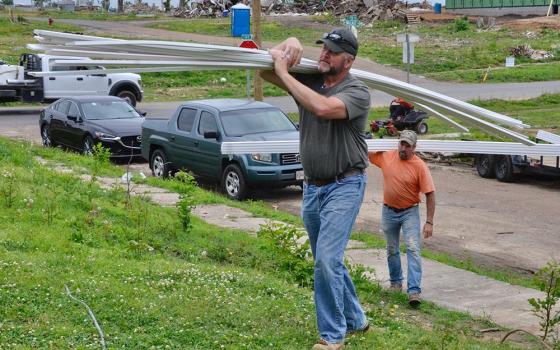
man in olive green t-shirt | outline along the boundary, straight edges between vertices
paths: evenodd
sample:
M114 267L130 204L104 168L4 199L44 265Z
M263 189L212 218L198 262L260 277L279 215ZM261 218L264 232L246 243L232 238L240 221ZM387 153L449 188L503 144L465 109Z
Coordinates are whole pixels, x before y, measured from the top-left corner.
M314 289L318 329L321 339L313 346L313 350L337 350L343 348L346 333L368 330L369 324L357 297L354 286L344 263L344 252L363 199L367 179L364 170L368 166L367 147L364 137L364 131L370 106L370 96L367 86L349 73L358 50L358 41L349 29L335 29L316 42L323 45L316 74L291 74L287 69L300 62L304 48L296 38L289 38L269 51L274 61L274 70L261 73L262 77L289 92L298 104L300 117L300 153L305 176L302 210L302 216L309 238L315 262Z

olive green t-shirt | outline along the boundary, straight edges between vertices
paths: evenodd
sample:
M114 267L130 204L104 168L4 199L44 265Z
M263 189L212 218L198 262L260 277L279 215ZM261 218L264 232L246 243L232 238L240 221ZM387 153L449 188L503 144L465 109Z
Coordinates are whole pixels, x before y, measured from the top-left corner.
M296 79L313 90L325 96L334 96L340 99L346 106L348 119L331 120L318 118L312 113L304 109L297 101L300 117L300 148L301 160L305 176L311 179L329 179L341 174L351 168L365 169L368 165L367 145L365 141L365 128L370 107L370 96L367 86L361 81L349 74L339 84L329 88L323 88L324 81L322 74L295 74Z

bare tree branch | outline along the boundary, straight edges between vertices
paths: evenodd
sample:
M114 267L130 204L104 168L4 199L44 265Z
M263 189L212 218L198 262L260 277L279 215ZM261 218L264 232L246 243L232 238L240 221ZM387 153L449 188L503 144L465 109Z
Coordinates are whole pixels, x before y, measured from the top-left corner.
M94 325L98 332L100 337L100 342L103 350L106 350L106 345L103 332L97 321L95 316L92 310L91 309L85 302L78 299L72 295L70 290L67 285L64 285L65 289L68 296L73 300L81 304L87 309L88 313L94 324Z

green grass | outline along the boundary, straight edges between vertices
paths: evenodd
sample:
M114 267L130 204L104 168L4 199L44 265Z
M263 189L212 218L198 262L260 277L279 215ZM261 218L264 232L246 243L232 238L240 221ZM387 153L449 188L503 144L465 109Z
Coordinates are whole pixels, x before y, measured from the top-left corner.
M31 22L25 21L13 23L6 17L6 13L0 14L0 58L9 64L18 64L20 54L30 52L25 46L27 43L37 43L33 38L33 29L39 29L60 31L79 32L80 28L70 25L55 22L51 27L47 23L37 22Z
M556 44L560 36L558 31L547 29L537 30L534 38L527 38L525 30L503 28L491 31L479 31L471 23L466 31L455 32L453 24L444 24L426 23L418 26L417 33L420 37L420 42L415 45L415 61L411 68L411 72L417 74L425 74L437 79L441 76L444 80L450 79L446 75L452 76L454 80L471 82L482 80L482 74L478 79L469 80L459 74L452 74L457 70L462 71L500 67L504 66L505 57L509 56L508 48L529 43L533 49L540 49L550 51L555 54L555 58L542 61L532 61L527 58L517 58L516 63L527 65L520 69L505 70L509 73L495 73L490 76L488 82L508 82L550 80L557 80L560 73L557 64L545 65L540 65L539 62L557 62L559 52ZM396 43L396 34L404 32L404 26L395 22L375 22L372 27L361 30L360 39L365 40L360 54L380 63L389 64L404 69L402 61L402 45Z
M560 126L560 108L557 101L560 97L560 94L546 94L539 97L525 100L502 100L498 99L469 101L469 103L518 119L531 126L528 130L517 130L529 136L535 136L538 129L550 130L555 133ZM483 132L472 127L470 128L471 132L466 134L435 117L431 116L427 121L429 128L428 136L432 134L459 133L460 135L451 139L503 141L504 139ZM388 108L375 108L370 111L369 120L380 120L387 119L389 115ZM381 132L374 134L374 138L380 138ZM297 120L297 115L293 114L292 119Z
M557 46L560 35L558 31L544 28L535 32L535 37L526 37L526 30L502 28L498 30L484 31L479 30L472 24L467 25L466 30L456 31L454 23L423 23L418 26L417 33L420 37L420 41L415 47L415 62L411 67L411 73L425 75L434 79L464 82L481 82L487 67L492 67L486 82L519 82L556 80L560 79L560 71L558 64L560 52ZM405 70L402 60L402 45L396 43L396 35L406 31L404 24L396 21L375 21L370 26L359 28L360 56L384 64L388 64ZM222 36L230 36L230 19L199 19L187 21L172 21L150 24L149 27L183 32ZM270 19L262 23L262 41L279 42L290 36L297 36L305 45L314 45L315 41L325 29L316 29L288 27ZM541 61L533 61L528 58L517 58L516 62L523 66L512 69L501 69L504 65L509 48L529 43L533 48L551 51L556 57ZM543 62L552 64L539 64Z
M246 91L246 71L242 70L229 70L225 71L212 71L180 72L142 73L142 80L145 91L145 101L157 102L196 99L216 98L221 97L242 98L247 96ZM286 94L283 90L270 84L264 84L264 96L281 96ZM253 82L254 72L250 72L250 95L253 96Z
M91 160L81 161L63 151L39 149L27 144L0 139L0 154L4 161L0 169L0 283L2 290L0 294L0 342L5 349L66 348L86 349L99 347L96 332L83 306L72 301L63 290L67 285L74 295L88 303L104 331L109 348L170 348L211 349L223 347L229 349L308 349L316 339L312 290L297 283L286 264L295 259L281 252L272 238L250 236L242 232L214 227L194 217L191 231L183 231L174 208L164 208L138 197L127 203L125 192L117 190L103 190L95 185L82 182L72 175L57 173L34 161L36 155L62 162L76 169L91 169ZM474 320L465 314L447 311L425 302L420 310L407 309L405 295L386 292L363 277L363 269L353 269L353 277L374 328L372 333L347 338L348 349L431 349L443 347L447 349L503 349L520 348L509 344L504 346L485 339L479 330L491 326L486 320ZM197 189L194 201L203 202L213 195ZM106 165L101 173L119 172Z
M246 70L229 70L223 71L173 72L151 73L142 73L142 79L145 91L144 101L153 102L160 102L222 97L242 98L246 96ZM37 43L33 38L33 29L44 29L60 31L81 32L81 28L56 22L50 27L47 23L37 22L25 22L12 23L5 17L0 17L0 58L10 64L17 64L19 60L19 55L30 51L24 46L29 43ZM264 96L273 96L286 95L282 90L270 84L264 84ZM7 102L1 106L19 106L21 103ZM252 87L253 81L253 72L251 72L250 81ZM224 83L221 78L227 79ZM251 88L251 96L254 90Z
M459 70L424 74L425 76L436 80L461 82L468 83L493 83L522 82L560 80L560 62L551 62L540 64L524 64L509 68L503 67L495 67L488 69L481 69ZM483 80L486 75L486 81Z

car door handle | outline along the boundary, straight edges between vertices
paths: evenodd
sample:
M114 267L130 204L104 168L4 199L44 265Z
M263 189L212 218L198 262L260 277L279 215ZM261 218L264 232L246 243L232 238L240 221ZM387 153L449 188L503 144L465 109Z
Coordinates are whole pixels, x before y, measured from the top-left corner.
M49 77L49 80L54 81L52 80L56 80L56 78L54 77Z
M198 146L199 145L199 141L195 141L193 142L195 146Z
M83 77L79 77L75 79L79 80L77 81L83 81Z
M170 140L173 141L175 141L175 136L170 136Z

